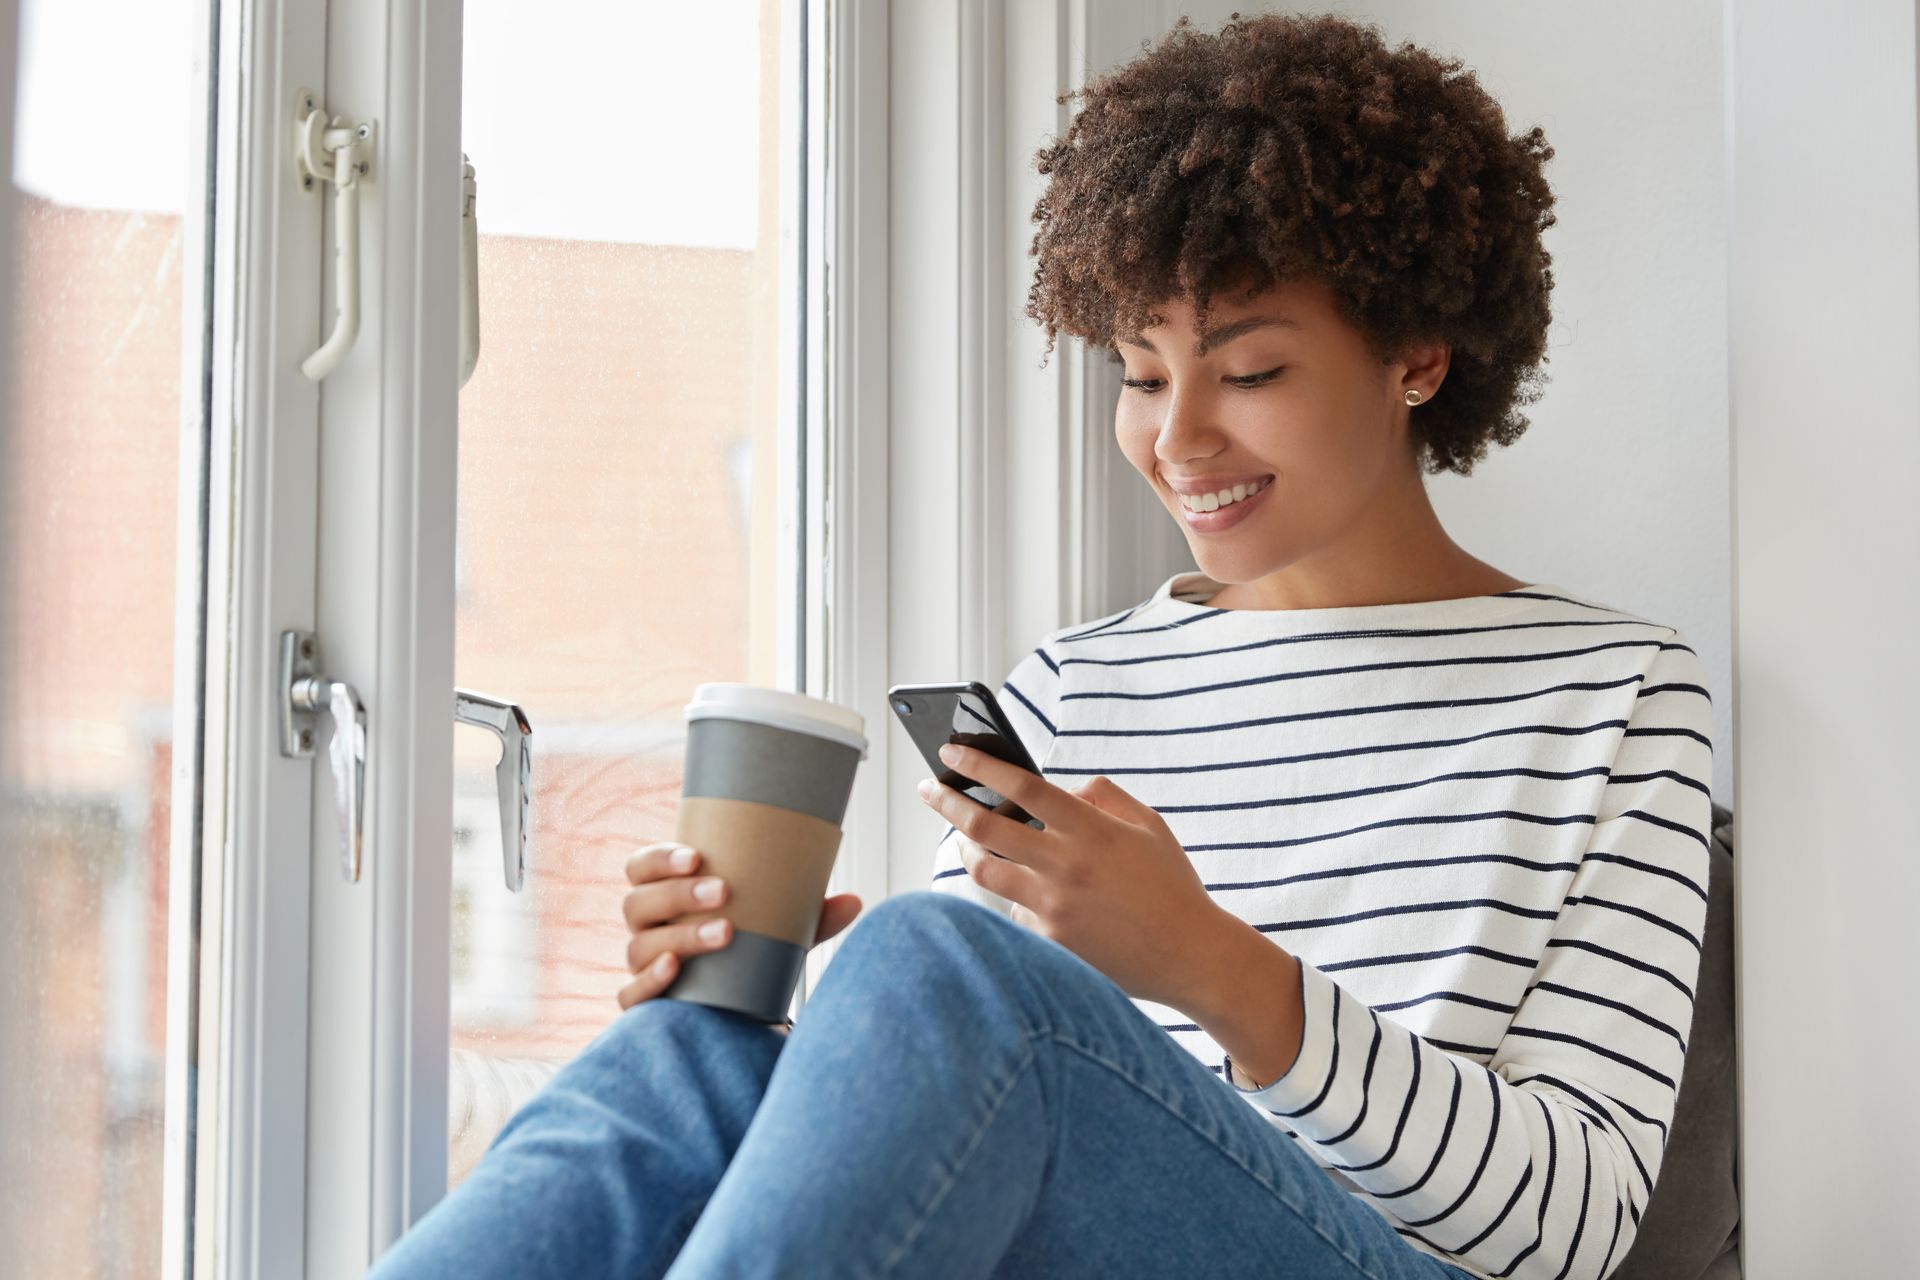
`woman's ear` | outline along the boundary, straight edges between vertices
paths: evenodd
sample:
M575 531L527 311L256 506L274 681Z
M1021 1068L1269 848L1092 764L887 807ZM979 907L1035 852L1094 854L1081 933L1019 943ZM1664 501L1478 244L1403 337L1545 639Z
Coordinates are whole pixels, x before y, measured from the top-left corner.
M1393 399L1404 402L1405 392L1410 389L1419 390L1422 403L1434 398L1450 366L1450 345L1439 341L1426 341L1407 346L1389 365L1389 384Z

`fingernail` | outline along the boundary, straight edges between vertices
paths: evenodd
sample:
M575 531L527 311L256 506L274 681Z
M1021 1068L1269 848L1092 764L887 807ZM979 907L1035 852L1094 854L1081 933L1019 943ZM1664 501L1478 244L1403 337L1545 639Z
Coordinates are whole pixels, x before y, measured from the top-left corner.
M683 871L691 869L695 860L695 852L691 848L681 847L672 854L670 860L670 865L675 869Z
M726 927L726 922L722 920L713 920L703 924L697 929L698 934L703 940L711 942L722 940Z
M672 953L663 953L654 963L653 968L656 974L663 975L670 971L674 960Z
M960 757L960 750L955 744L949 743L938 749L938 756L944 762L950 764L956 764Z
M697 900L709 904L714 904L720 901L722 882L719 878L710 878L701 881L694 886L694 895Z
M918 792L922 799L930 799L934 793L934 782L930 779L923 779L918 785Z

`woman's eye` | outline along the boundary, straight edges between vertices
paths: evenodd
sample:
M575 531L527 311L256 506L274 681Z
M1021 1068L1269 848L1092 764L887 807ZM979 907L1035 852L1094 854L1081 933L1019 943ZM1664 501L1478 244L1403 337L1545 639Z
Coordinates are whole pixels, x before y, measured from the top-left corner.
M1285 365L1262 373L1240 377L1228 377L1224 380L1233 385L1244 389L1265 385L1284 371ZM1157 379L1131 379L1123 378L1123 386L1147 394L1153 394L1159 387L1163 380Z
M1238 386L1246 387L1262 385L1277 377L1286 368L1282 366L1265 372L1243 377L1231 377L1226 380Z

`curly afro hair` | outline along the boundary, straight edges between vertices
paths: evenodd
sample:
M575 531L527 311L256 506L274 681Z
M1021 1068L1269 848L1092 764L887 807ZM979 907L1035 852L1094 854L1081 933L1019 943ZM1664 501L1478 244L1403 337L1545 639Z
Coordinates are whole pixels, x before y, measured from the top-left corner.
M1117 340L1165 322L1152 308L1173 297L1190 299L1203 330L1212 295L1245 281L1247 299L1279 282L1310 276L1331 288L1341 314L1383 363L1414 341L1445 341L1452 351L1442 392L1411 415L1414 446L1426 471L1468 474L1492 444L1511 445L1530 423L1516 408L1540 397L1552 276L1541 233L1556 221L1542 166L1554 155L1540 127L1510 138L1502 110L1461 63L1406 43L1390 51L1376 26L1329 15L1268 14L1246 20L1238 13L1216 34L1198 31L1183 16L1159 45L1056 101L1086 100L1064 133L1035 154L1048 185L1034 208L1036 273L1025 313L1046 327L1048 356L1063 330L1118 359Z

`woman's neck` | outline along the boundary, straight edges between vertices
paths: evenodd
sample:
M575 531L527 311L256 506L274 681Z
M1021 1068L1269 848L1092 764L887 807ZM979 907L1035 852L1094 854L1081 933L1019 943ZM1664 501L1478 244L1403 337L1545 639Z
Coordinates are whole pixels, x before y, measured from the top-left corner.
M1207 603L1224 609L1306 609L1418 602L1495 594L1528 584L1471 555L1452 540L1436 516L1418 471L1408 471L1352 522L1353 533L1262 577L1226 586Z

